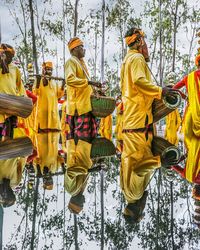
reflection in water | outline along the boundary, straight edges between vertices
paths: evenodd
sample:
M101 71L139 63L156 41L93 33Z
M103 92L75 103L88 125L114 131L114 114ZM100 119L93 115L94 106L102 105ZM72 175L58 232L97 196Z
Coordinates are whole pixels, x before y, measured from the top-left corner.
M0 219L2 228L3 244L6 249L89 249L93 247L97 249L135 249L136 245L138 249L182 249L185 244L187 249L198 249L199 228L194 226L199 224L199 189L196 185L192 193L196 193L195 200L191 200L192 186L169 169L160 168L160 157L151 153L152 134L148 132L148 137L143 133L123 133L123 141L117 149L122 152L121 157L107 157L113 154L113 149L108 146L105 140L97 139L86 141L82 138L77 140L72 139L67 140L65 150L62 150L59 133L42 133L35 135L33 139L34 149L30 156L0 160L1 192L1 206ZM142 219L139 223L131 223ZM183 169L182 162L179 166Z
M134 132L130 133L124 133L123 138L123 150L121 160L121 169L120 173L121 185L125 199L127 202L127 206L125 207L124 214L125 219L130 222L137 222L141 220L143 215L143 212L148 194L145 190L150 180L151 175L155 169L160 167L160 156L153 156L151 149L151 144L153 136L152 133L147 133L141 132L139 133Z

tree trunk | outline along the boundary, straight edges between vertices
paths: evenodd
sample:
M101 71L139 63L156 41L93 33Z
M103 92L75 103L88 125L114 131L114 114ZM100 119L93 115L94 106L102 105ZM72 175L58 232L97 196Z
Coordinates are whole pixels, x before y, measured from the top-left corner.
M75 2L75 6L74 21L74 38L77 34L77 30L78 22L78 4L79 0L76 0Z
M36 74L38 74L39 73L37 59L37 55L36 44L35 35L34 20L34 13L32 3L34 1L30 0L29 1L30 14L31 20L31 26L32 42L33 54L33 58L35 66Z

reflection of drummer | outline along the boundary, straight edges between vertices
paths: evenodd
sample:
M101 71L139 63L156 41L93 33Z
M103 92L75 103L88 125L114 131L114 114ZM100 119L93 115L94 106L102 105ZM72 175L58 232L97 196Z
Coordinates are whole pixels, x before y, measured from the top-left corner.
M0 160L0 204L1 204L5 207L7 207L13 205L16 199L13 190L15 188L19 185L22 177L22 173L26 162L26 158L21 158L17 157L17 158L8 159L4 160Z
M15 65L11 63L15 53L14 48L7 44L1 44L0 47L0 93L3 94L7 94L17 96L22 95L26 96L26 92L22 83L21 79L21 75L20 71ZM14 116L9 116L0 114L0 141L2 137L2 136L7 137L12 137L13 129L17 124L17 118ZM11 107L7 107L5 108L9 108Z
M128 204L125 208L124 213L125 219L130 222L138 222L142 218L142 214L145 206L147 196L147 192L145 190L150 180L151 175L155 169L160 167L160 156L153 156L151 149L151 144L153 136L151 132L146 133L142 132L133 132L131 133L123 133L123 150L121 159L120 182L121 186L125 199Z
M91 144L85 141L79 139L76 143L74 139L72 139L67 141L67 170L65 174L65 188L67 191L71 196L71 198L69 202L68 207L70 211L76 214L80 213L83 208L84 201L84 197L83 193L86 187L89 175L88 172L92 166L92 161L90 157L91 148Z
M37 176L41 177L42 175L43 179L43 184L44 189L51 190L53 189L53 181L52 174L56 173L59 168L60 168L63 161L62 157L59 155L58 150L59 141L60 133L56 133L50 132L52 133L40 133L36 135L35 144L36 144L37 152L37 157L33 160L34 166Z

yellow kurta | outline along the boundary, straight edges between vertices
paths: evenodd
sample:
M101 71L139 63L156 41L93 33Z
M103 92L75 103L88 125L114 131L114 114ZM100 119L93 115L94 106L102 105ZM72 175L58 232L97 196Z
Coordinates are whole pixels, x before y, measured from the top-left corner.
M126 200L129 203L134 203L142 197L146 187L149 182L151 174L153 173L153 170L160 167L160 156L153 156L151 150L152 134L149 134L147 142L144 133L123 133L123 150L121 159L120 180L121 187Z
M66 114L74 116L73 115L75 114L75 110L77 110L79 116L80 115L90 112L92 109L90 100L90 96L93 92L92 87L88 84L88 80L86 74L87 70L85 65L83 61L78 60L78 58L72 57L66 62L65 67L65 72L67 87L67 97ZM84 67L85 71L83 69Z
M161 99L162 89L159 87L152 84L150 72L144 58L142 54L141 54L136 50L129 50L123 62L121 69L121 85L122 99L124 107L123 118L123 129L133 129L144 128L146 124L150 124L153 122L152 109L152 103L155 98Z
M112 136L112 115L110 115L104 118L101 118L100 124L99 133L102 137L104 137L109 140L111 140Z
M22 82L21 79L21 75L20 71L13 63L9 64L9 73L7 74L2 74L2 70L0 67L0 93L3 94L15 95L19 96L21 95L26 96L26 92ZM3 123L8 116L7 116L0 114L0 123Z
M86 186L88 178L88 169L90 169L92 165L92 161L90 157L91 148L91 144L87 142L80 140L78 140L78 144L76 146L74 140L72 140L72 139L67 141L67 170L65 174L65 182L64 184L67 191L67 192L73 196L77 195L78 193L83 192Z
M36 140L35 140L37 151L38 154L36 159L34 159L34 166L35 168L37 164L39 164L41 171L42 175L44 170L45 165L49 170L49 172L54 173L57 171L60 166L61 160L59 156L58 155L58 149L60 133L52 133L48 132L50 133L40 133L36 135Z
M176 109L176 110L167 115L166 119L166 123L165 138L167 140L171 143L175 145L178 145L178 139L177 132L181 124L181 118L178 109Z
M116 139L118 140L122 140L122 135L123 119L122 106L123 106L122 102L117 106L116 110L117 112L116 121L116 125L115 129Z
M37 95L38 98L37 103L35 124L34 129L35 127L35 131L38 131L38 128L43 129L55 129L60 130L61 128L58 107L58 98L62 97L64 95L64 91L61 88L54 80L50 80L47 86L44 86L43 83L42 79L41 79L39 88L34 88L33 93Z
M14 158L5 160L0 160L0 182L2 182L3 178L6 178L10 180L10 187L13 188L14 188L19 185L20 182L22 177L22 173L26 163L26 159L28 158L24 158L16 157L18 158Z

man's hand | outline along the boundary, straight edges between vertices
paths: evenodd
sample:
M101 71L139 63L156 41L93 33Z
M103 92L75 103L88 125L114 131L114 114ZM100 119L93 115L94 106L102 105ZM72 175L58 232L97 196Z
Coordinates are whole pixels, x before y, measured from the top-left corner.
M166 96L167 95L171 94L177 90L174 90L174 89L167 87L163 87L162 90L162 97Z
M88 84L96 87L101 88L102 86L100 82L90 81L88 81Z

